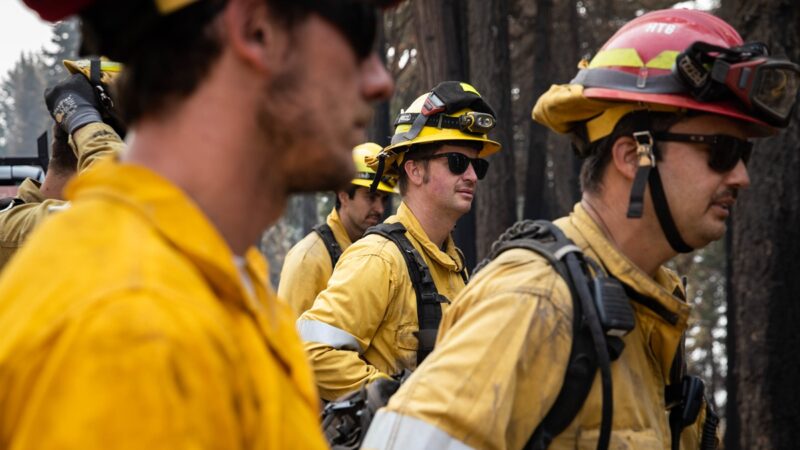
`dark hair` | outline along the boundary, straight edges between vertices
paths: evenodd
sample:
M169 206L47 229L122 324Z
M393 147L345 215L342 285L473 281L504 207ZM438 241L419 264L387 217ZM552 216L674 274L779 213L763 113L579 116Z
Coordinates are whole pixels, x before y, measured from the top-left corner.
M652 133L666 131L688 115L673 113L636 111L628 114L619 120L611 134L576 151L584 159L580 174L580 184L582 192L599 193L602 188L602 180L606 169L611 159L611 151L615 142L620 138L626 136L632 136L634 132L639 131L643 119L641 115L646 114L650 124L649 128ZM573 136L574 140L587 141L584 127ZM657 160L660 153L656 153Z
M356 191L359 186L350 184L347 189L342 190L338 191L335 191L335 208L338 212L341 206L341 203L338 196L339 192L344 192L347 194L348 198L353 199Z
M130 125L145 115L156 112L163 113L169 103L189 96L198 86L223 51L217 17L227 4L227 0L199 0L166 15L161 14L153 1L129 0L100 1L81 12L83 41L80 52L106 56L127 65L117 84L116 95L122 117ZM315 12L335 25L352 46L360 58L366 58L371 51L376 32L377 14L375 8L389 6L393 0L263 0L276 23L289 30Z
M193 93L223 51L217 17L226 4L227 0L200 0L165 16L159 14L153 2L144 2L137 0L101 1L82 12L83 51L104 55L126 65L118 80L115 93L124 120L130 125L145 115L163 111L172 102L184 99ZM280 24L289 28L310 14L310 4L288 0L264 0Z

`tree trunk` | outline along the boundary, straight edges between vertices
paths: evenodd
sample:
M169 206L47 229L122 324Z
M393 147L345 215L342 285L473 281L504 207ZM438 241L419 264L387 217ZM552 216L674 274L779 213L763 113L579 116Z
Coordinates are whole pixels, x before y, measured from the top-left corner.
M737 354L732 369L737 384L736 403L740 420L737 440L741 449L796 449L796 428L800 420L800 361L797 357L800 339L797 327L800 322L800 303L797 296L800 291L800 263L797 258L800 248L800 138L799 114L795 114L793 126L775 137L763 140L758 144L749 167L752 186L742 194L734 215L733 259L734 318ZM796 62L800 57L800 10L791 0L726 0L723 5L746 41L765 41L775 55L785 55Z
M490 2L483 0L468 0L467 5L470 56L469 65L470 81L487 101L493 106L497 115L498 126L490 135L503 146L503 150L488 158L491 164L487 177L479 183L476 201L472 208L476 211L476 236L477 256L479 260L487 254L493 241L517 220L514 174L514 155L512 145L511 80L508 30L509 0L497 0Z
M531 121L528 159L525 184L525 196L523 217L527 219L553 219L546 202L546 192L548 185L546 176L548 140L549 130L541 124ZM535 23L534 52L530 64L532 68L534 99L538 99L547 90L554 79L551 61L551 36L553 32L553 0L536 0L537 7Z
M726 298L726 314L727 322L725 342L726 346L728 368L725 382L726 388L725 427L724 446L725 450L740 450L739 437L741 424L737 406L738 402L738 378L737 374L738 358L738 351L736 344L738 332L736 328L737 303L734 296L733 275L733 221L728 219L729 226L725 238L726 264L726 280L725 284Z
M414 20L416 25L418 41L418 56L423 85L430 89L441 81L453 80L466 81L469 67L465 42L466 33L464 27L465 13L462 2L457 0L419 0L414 3Z
M375 105L372 123L367 131L368 140L383 146L389 145L390 136L392 131L390 127L389 99L382 101ZM376 41L380 58L385 66L387 63L387 42L383 16L381 15L378 22Z
M468 79L467 39L465 25L466 13L462 2L457 0L419 0L413 3L414 20L416 24L418 45L417 54L423 89L430 89L442 81L455 80L463 81ZM457 246L463 251L468 269L476 265L475 226L475 204L472 210L458 221L453 236Z

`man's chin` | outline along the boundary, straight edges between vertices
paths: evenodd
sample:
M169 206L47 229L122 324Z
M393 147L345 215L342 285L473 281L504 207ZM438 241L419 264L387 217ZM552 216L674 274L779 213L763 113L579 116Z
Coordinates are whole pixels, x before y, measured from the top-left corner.
M302 177L289 177L289 184L287 189L289 193L302 193L322 191L332 191L343 190L348 188L354 176L353 168L351 167L334 172L314 173L307 173Z
M378 218L377 220L369 220L365 222L362 224L365 230L370 227L374 226L380 223L381 222Z

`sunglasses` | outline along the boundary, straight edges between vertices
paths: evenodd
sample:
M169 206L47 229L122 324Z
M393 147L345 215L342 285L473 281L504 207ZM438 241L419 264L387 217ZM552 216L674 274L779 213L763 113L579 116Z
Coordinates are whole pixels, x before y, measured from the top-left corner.
M375 46L377 33L378 15L381 8L391 6L388 1L371 0L312 0L312 10L337 28L345 37L359 59L366 59L372 53L377 50Z
M487 160L480 158L470 158L463 154L455 152L448 153L443 153L420 158L420 160L428 160L447 157L448 167L452 174L456 175L460 175L465 172L471 163L478 179L481 180L486 176L488 170L489 164Z
M723 134L707 135L685 134L663 132L654 134L654 139L658 141L677 142L700 144L707 145L709 152L708 166L717 173L725 173L735 168L739 161L741 159L746 166L752 153L753 144L746 140Z

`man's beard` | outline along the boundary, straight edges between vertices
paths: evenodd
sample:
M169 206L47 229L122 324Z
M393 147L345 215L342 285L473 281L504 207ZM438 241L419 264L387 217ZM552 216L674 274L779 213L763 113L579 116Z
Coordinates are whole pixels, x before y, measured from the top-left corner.
M320 150L311 146L333 145L310 138L319 134L316 125L324 122L326 112L314 110L303 102L302 86L304 77L303 70L298 70L280 74L264 92L262 106L257 113L257 122L264 135L264 140L273 150L273 161L280 160L289 161L290 173L281 174L285 180L287 194L320 191L330 191L348 185L353 175L353 167L349 160L344 160L331 149L326 152L330 155L324 162L314 161L303 162L305 155L320 155ZM284 104L290 108L283 108ZM291 114L285 113L292 110Z

